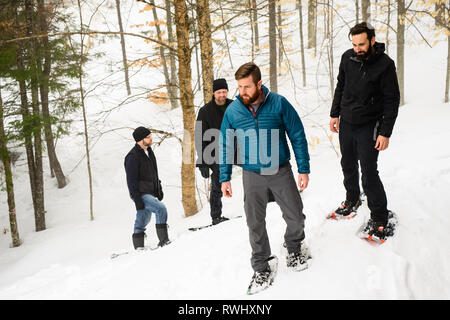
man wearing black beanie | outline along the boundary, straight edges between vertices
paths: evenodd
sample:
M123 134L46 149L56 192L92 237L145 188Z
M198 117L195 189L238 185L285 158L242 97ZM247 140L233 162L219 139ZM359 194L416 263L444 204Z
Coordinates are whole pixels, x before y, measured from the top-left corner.
M167 210L165 206L161 201L164 196L158 174L156 159L151 147L152 142L152 138L150 130L142 126L135 129L133 133L133 138L137 142L127 155L124 162L126 172L126 176L130 197L135 203L137 212L134 227L134 232L132 236L133 244L135 249L144 248L145 233L146 227L150 221L152 212L156 217L156 231L159 241L159 246L163 246L170 243L167 230Z
M212 172L211 177L210 206L210 212L213 224L217 224L229 219L222 217L221 185L219 182L219 175L218 154L212 153L210 159L205 159L204 154L205 148L218 150L218 142L213 136L212 141L204 141L203 138L207 129L213 129L220 130L221 125L224 114L227 107L233 100L227 98L228 94L228 87L226 79L220 78L213 81L213 96L210 102L200 108L197 119L195 133L195 144L198 156L198 160L196 165L200 170L202 177L206 179L210 177L210 168ZM212 143L214 148L210 147Z

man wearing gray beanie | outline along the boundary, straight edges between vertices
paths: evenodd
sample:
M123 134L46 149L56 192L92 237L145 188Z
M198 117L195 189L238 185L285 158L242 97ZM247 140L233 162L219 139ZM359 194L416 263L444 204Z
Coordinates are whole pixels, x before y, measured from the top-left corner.
M127 183L131 199L134 201L137 212L134 227L134 232L132 236L133 244L135 249L144 249L144 244L146 227L150 221L151 215L153 212L156 217L156 231L159 241L159 246L163 246L170 243L167 230L167 210L165 206L161 201L164 195L162 189L161 182L159 179L156 158L151 148L152 138L150 130L142 126L135 129L132 135L136 143L126 156L124 161Z

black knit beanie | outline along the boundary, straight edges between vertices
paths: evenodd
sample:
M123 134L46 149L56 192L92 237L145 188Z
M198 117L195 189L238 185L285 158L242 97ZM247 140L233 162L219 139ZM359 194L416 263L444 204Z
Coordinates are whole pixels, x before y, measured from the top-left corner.
M150 134L151 134L150 130L146 128L141 126L141 127L136 128L133 133L133 138L134 138L136 142L138 142L142 140L148 136Z
M218 91L216 90L224 89L228 90L228 86L226 80L227 79L221 78L213 81L213 92Z

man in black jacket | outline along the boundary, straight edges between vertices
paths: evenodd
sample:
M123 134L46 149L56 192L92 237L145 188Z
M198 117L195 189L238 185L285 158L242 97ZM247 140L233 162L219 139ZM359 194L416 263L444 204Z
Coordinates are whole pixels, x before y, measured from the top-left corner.
M127 183L131 199L135 202L137 213L132 238L135 249L144 247L145 230L150 220L152 212L156 214L156 230L159 241L159 246L163 246L170 243L167 231L167 210L165 206L161 201L163 197L161 182L158 177L158 170L155 156L151 148L152 138L150 130L144 127L137 127L132 134L136 142L135 146L131 149L125 158L124 162L126 173Z
M215 152L218 148L218 134L213 134L212 141L204 139L206 130L215 129L217 133L219 132L224 114L227 107L233 100L228 99L228 86L225 79L221 78L213 81L213 95L212 100L202 107L199 111L196 124L196 147L198 155L198 160L196 165L200 170L202 177L206 179L210 177L210 168L212 172L211 177L210 206L210 212L213 225L229 219L222 217L222 203L221 198L222 196L221 185L219 181L220 172L218 162L218 156ZM212 151L210 154L205 153L206 148Z
M348 34L352 36L353 49L347 50L342 56L339 71L338 80L331 109L330 131L339 133L340 148L342 154L341 165L344 177L344 184L346 191L346 199L338 209L334 212L335 216L346 217L353 215L361 203L360 198L358 160L360 161L362 176L362 186L367 196L369 208L371 212L370 233L383 238L383 230L386 226L388 218L387 200L384 188L379 176L377 168L378 152L388 148L390 138L398 112L400 94L394 61L384 53L385 47L383 43L375 42L375 31L371 25L364 22L354 26Z

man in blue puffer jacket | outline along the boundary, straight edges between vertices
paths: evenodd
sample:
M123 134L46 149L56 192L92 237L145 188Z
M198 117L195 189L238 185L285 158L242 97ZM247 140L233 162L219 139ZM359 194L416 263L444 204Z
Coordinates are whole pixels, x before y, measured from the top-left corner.
M220 180L224 197L232 197L231 181L232 166L234 158L234 141L236 136L237 143L238 163L243 168L244 206L252 250L251 265L255 272L249 287L249 294L255 293L266 288L272 283L274 275L274 256L272 256L265 223L266 208L270 192L280 207L287 225L284 239L288 254L286 258L288 267L298 271L306 268L308 257L305 250L301 250L302 242L305 238L303 206L291 168L289 147L287 142L286 133L291 142L298 168L298 185L301 191L308 186L310 169L308 147L302 123L295 109L283 96L269 91L262 83L260 69L252 62L241 66L235 74L239 89L239 95L227 108L221 125L220 148Z

